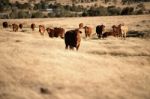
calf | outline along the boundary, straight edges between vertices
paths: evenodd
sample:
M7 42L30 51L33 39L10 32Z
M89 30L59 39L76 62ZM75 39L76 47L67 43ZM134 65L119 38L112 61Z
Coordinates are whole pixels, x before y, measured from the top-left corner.
M88 36L90 39L92 32L92 28L87 26L84 27L85 31L85 35L86 39Z

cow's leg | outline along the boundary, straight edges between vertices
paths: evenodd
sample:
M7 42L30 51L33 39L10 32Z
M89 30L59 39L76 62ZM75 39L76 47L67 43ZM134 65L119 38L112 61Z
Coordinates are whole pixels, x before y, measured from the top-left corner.
M85 34L85 38L87 38L87 34Z
M73 46L69 46L70 48L70 50L74 50L74 47Z
M102 33L100 36L100 39L104 38L103 37Z
M77 52L78 51L80 44L79 43L76 47Z
M122 32L121 38L124 39L124 32Z
M124 39L126 39L126 33L124 33Z
M68 45L67 43L65 49L68 49Z
M100 38L100 34L97 34L98 38Z

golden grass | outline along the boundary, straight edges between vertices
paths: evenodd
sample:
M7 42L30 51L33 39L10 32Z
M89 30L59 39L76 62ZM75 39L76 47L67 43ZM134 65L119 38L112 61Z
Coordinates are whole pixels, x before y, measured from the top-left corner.
M127 38L126 40L122 40L118 38L110 37L104 40L99 40L94 36L90 39L82 39L81 44L79 51L73 51L65 50L64 40L58 38L50 39L47 35L42 38L38 32L38 28L34 33L29 28L25 28L23 32L14 32L10 29L1 29L0 32L0 99L149 99L150 97L150 44L149 46L150 39L132 38ZM104 17L82 18L64 18L56 19L58 18L50 19L34 19L31 21L23 19L19 20L7 20L10 22L26 22L26 26L32 22L35 22L39 24L44 24L48 26L52 25L55 26L59 25L68 29L74 28L78 26L79 21L83 22L87 25L93 26L93 28L99 23L107 22L105 23L108 27L126 19L125 23L132 27L136 30L135 22L140 22L144 25L149 23L142 23L141 20L149 20L147 16L126 16L124 17L120 16L118 17ZM148 29L147 27L143 27L143 29ZM1 23L5 20L0 20Z

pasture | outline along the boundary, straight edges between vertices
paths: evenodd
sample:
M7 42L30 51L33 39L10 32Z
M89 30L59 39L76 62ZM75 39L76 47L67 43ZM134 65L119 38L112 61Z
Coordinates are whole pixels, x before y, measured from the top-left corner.
M110 37L103 40L97 39L97 36L95 34L95 29L96 25L100 24L104 24L106 26L106 30L110 30L112 25L121 23L125 23L129 28L129 30L142 31L150 31L150 15L142 15L138 16L116 16L96 17L74 18L63 18L41 19L0 19L0 23L1 25L3 21L7 21L9 23L23 23L23 29L13 33L12 28L5 29L0 25L0 99L150 99L150 39L146 37L142 38L134 37L129 37L125 40L121 40L120 38ZM79 51L75 51L65 50L64 40L60 38L49 38L47 34L45 36L41 36L38 30L38 25L42 24L48 27L63 27L66 31L71 29L78 28L78 24L82 22L85 25L93 27L93 34L91 38L85 39L84 32L82 35L81 45ZM37 27L33 32L30 28L30 23L35 23Z

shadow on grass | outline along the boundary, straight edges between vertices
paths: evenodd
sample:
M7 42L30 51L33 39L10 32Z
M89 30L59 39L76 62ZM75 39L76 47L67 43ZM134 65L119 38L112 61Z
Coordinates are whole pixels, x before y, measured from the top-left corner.
M88 52L88 53L96 55L105 55L118 56L122 57L135 56L143 56L150 57L150 54L140 53L132 54L128 53L114 52L101 52L95 51L92 51Z

